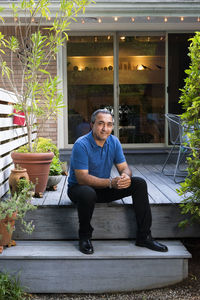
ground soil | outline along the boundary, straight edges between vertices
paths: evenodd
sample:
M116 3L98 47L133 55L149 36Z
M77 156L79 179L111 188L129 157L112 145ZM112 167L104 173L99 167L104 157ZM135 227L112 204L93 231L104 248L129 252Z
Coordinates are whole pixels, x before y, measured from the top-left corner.
M92 295L90 294L53 294L37 294L31 295L33 300L98 300L102 299L107 300L118 300L116 299L125 300L200 300L200 239L186 239L182 241L188 250L192 255L192 259L189 260L189 275L187 279L178 284L171 286L163 288L144 291L125 293Z

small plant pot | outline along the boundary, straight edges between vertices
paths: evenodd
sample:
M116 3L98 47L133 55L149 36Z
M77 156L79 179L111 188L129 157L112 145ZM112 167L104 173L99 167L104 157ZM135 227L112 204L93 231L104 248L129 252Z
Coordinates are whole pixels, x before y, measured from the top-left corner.
M15 169L11 170L11 173L9 177L9 186L11 193L12 197L14 194L14 193L18 191L17 186L20 179L27 179L25 180L29 181L29 177L26 169L22 169L18 170L19 169Z
M5 246L15 245L12 242L12 236L14 229L15 225L15 221L17 217L17 212L14 212L11 217L7 216L5 219L1 220L0 221L0 253L2 253L4 245Z
M62 177L62 175L55 175L53 176L49 176L48 179L47 185L47 189L56 190L57 188L58 183L61 181Z

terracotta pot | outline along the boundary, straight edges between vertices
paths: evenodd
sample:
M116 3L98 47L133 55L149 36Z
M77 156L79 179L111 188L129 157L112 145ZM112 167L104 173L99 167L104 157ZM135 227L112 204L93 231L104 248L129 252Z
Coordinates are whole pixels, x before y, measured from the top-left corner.
M10 171L12 172L11 173L9 177L9 187L12 195L14 195L15 192L17 192L17 186L20 179L27 179L25 180L29 181L29 177L26 169L22 169L18 170L19 169L14 169Z
M49 172L51 162L54 155L53 152L43 153L23 153L13 152L12 151L11 156L16 167L16 165L18 165L22 167L27 169L27 172L29 176L30 181L32 181L35 185L36 183L35 190L35 194L38 196L42 196L46 188Z
M11 242L12 234L14 229L15 223L15 221L17 217L17 212L16 212L10 217L6 217L5 219L1 220L0 221L0 246L8 246ZM8 223L10 223L10 230L8 230Z

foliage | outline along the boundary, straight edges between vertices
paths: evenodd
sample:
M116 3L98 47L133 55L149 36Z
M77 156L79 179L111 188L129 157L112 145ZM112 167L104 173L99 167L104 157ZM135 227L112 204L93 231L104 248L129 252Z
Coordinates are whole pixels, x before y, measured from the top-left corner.
M60 158L58 158L55 156L54 156L51 163L50 168L49 176L50 174L50 176L61 175L63 170L62 169L61 163L59 159Z
M22 290L24 289L20 286L19 279L6 273L0 272L0 299L3 300L28 300L31 298Z
M59 151L57 147L52 141L51 139L50 139L39 137L36 144L34 142L33 144L36 153L45 153L50 151L53 152L56 157L60 156L59 155ZM27 153L29 152L28 145L25 145L20 147L15 151L18 152L23 153Z
M21 0L11 4L11 8L15 25L15 36L5 37L0 31L0 66L2 78L6 88L10 87L11 91L16 95L18 102L15 106L16 109L24 112L27 129L28 139L28 148L29 152L35 152L36 143L32 144L33 138L33 131L36 127L38 132L49 118L56 118L58 112L63 106L63 97L58 88L60 83L57 76L52 77L48 68L52 60L56 60L56 56L60 48L68 38L67 32L71 21L76 21L77 14L85 10L85 6L94 1L91 0L58 0L56 4L56 14L51 11L51 0ZM18 81L15 74L16 64L20 67L17 75Z
M43 153L48 152L50 151L54 153L54 157L53 158L50 166L50 170L49 174L50 176L57 175L61 175L63 170L62 169L62 164L60 160L59 159L59 151L57 147L52 141L51 139L43 138L40 137L37 142L37 148L36 146L35 152L39 153ZM21 146L17 151L23 153L29 153L27 145L23 145L25 146Z
M25 231L30 234L34 229L34 226L32 221L28 222L25 220L26 213L29 211L36 209L36 206L31 203L33 193L34 189L34 185L26 180L22 179L20 179L18 185L18 192L16 193L12 196L11 195L7 198L5 200L1 200L0 203L0 220L2 220L13 215L13 213L17 212L17 218L21 223L23 232L24 231ZM9 224L8 226L8 231L9 229Z
M195 36L190 39L191 43L189 47L189 55L191 62L189 67L186 71L187 77L185 80L185 85L181 92L180 102L185 110L181 117L185 126L185 131L188 137L189 144L192 149L192 155L187 159L188 163L188 175L178 191L179 195L184 195L184 199L180 205L182 210L182 214L186 214L190 216L190 221L200 221L200 159L199 155L200 147L200 83L200 32L196 32ZM189 223L189 219L187 218L179 225L186 225Z

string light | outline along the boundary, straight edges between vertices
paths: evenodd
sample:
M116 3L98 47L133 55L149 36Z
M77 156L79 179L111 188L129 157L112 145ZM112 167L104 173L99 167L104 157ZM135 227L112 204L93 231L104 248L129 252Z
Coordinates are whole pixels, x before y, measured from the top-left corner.
M48 18L48 21L52 20L51 19L50 15Z
M131 19L133 23L135 20L135 18L133 17Z
M102 23L102 19L100 17L98 20L99 23Z
M184 17L180 17L180 20L183 21L184 21Z
M109 36L107 38L109 41L111 37Z
M18 20L17 16L16 18L15 16L14 21L17 22Z
M164 19L164 22L168 22L168 18L166 16Z
M121 36L120 39L123 41L125 41L125 36Z
M83 25L85 22L83 18L81 22Z
M147 16L147 20L150 21L151 17L150 19L150 16Z
M116 21L118 21L118 17L114 17L114 21L118 22Z
M197 21L200 22L200 17L199 18L198 16Z
M36 20L33 18L32 17L31 22L34 22Z

